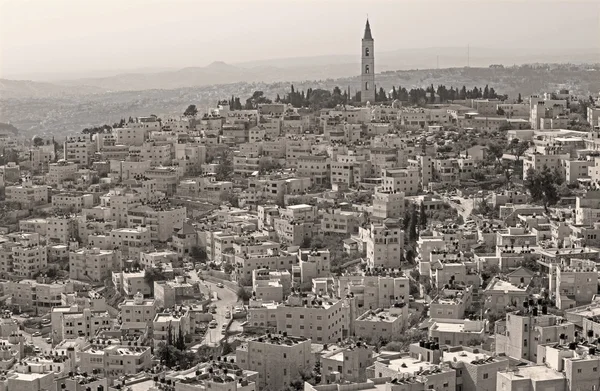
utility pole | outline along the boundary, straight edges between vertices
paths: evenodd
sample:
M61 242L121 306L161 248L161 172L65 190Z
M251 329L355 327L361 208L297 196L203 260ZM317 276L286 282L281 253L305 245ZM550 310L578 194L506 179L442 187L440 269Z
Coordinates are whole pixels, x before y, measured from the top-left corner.
M467 68L471 67L470 66L470 44L468 44L467 51Z

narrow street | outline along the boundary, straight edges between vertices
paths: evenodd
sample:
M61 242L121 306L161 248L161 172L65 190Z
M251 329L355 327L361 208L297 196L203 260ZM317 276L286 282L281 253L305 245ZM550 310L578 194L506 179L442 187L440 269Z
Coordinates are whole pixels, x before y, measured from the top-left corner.
M233 309L237 302L237 293L232 291L226 287L222 288L218 288L216 283L205 281L201 281L195 271L190 271L190 278L194 281L199 281L202 293L213 296L215 291L217 293L219 300L213 300L213 304L217 305L217 313L212 316L218 322L217 327L213 329L209 328L205 337L202 343L211 346L218 345L223 336L222 329L223 325L227 324L229 320L225 318L225 315L228 310L233 315Z

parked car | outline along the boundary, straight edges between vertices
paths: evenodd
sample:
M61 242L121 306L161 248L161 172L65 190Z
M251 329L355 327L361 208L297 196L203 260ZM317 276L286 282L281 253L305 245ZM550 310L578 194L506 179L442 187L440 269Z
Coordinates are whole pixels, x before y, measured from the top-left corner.
M46 338L46 342L49 344L53 343L52 342L52 338Z
M213 329L217 327L218 323L214 320L212 320L209 324L209 328Z
M223 324L221 330L222 333L225 333L227 329L227 325L225 324Z
M41 336L41 332L34 332L32 335L32 337L37 337Z
M232 318L231 317L231 312L229 311L228 310L225 314L225 318L228 319Z
M219 288L224 288L224 285L222 283L218 283L215 285Z

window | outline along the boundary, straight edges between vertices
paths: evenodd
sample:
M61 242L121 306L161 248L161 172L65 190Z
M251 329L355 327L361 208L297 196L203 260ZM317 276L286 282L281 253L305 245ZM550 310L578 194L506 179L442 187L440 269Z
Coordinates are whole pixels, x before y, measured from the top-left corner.
M483 379L488 379L489 375L490 374L484 373L483 375Z
M365 56L368 57L369 57L370 51L369 47L366 47L365 50Z
M369 90L369 83L367 82L365 82L365 90Z
M370 72L369 65L367 65L369 64L365 65L365 74L369 74Z

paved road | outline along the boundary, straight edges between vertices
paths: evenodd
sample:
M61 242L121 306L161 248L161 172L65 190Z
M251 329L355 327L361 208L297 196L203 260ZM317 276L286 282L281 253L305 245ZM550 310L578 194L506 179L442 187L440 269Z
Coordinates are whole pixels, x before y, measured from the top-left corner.
M215 283L204 281L200 281L200 287L202 292L208 295L212 295L214 291L218 293L219 300L213 302L217 307L217 313L212 315L218 324L216 328L212 329L209 328L207 333L202 343L208 345L213 346L218 345L219 342L223 337L222 329L223 325L228 323L228 319L224 318L227 311L233 313L232 309L236 304L238 294L226 288L218 288ZM195 270L190 273L190 278L194 281L198 281L199 278Z
M45 337L39 336L41 337L32 337L32 335L24 331L22 331L22 333L26 340L26 343L32 343L35 347L39 347L43 353L50 353L52 349L52 345L46 342Z
M454 198L458 198L462 201L459 203L453 201L449 196L440 195L444 201L445 201L462 216L465 221L469 218L474 207L474 199L465 198L457 197L451 197Z

